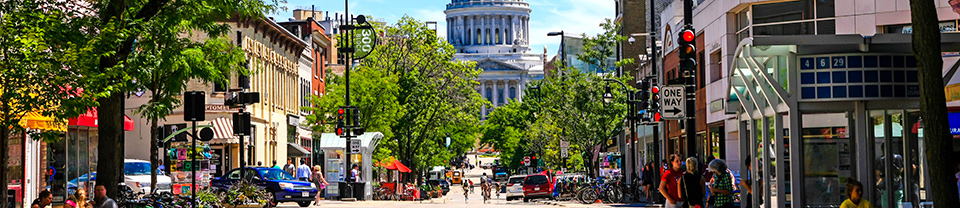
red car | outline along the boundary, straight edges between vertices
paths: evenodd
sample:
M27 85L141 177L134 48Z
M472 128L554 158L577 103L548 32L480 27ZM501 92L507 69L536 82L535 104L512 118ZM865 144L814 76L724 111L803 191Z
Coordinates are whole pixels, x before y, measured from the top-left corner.
M527 203L530 199L537 198L552 198L553 190L553 183L547 175L543 174L532 174L525 177L523 184L523 201Z

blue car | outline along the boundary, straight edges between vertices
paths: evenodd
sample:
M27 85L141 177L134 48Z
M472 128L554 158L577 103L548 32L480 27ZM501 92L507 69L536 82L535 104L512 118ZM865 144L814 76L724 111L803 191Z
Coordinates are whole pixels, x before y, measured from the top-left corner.
M305 181L296 180L292 176L280 169L263 167L247 167L245 177L266 191L271 202L267 205L271 207L283 202L296 202L302 207L308 207L318 193L317 187L312 183ZM211 179L211 185L214 189L225 190L229 189L233 184L240 181L240 168L228 172L222 177Z

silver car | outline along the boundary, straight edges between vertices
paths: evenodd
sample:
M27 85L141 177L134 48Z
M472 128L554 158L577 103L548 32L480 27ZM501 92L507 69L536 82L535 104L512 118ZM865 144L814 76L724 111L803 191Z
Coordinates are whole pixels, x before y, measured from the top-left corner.
M523 182L527 175L516 175L509 177L509 178L506 184L506 201L510 201L514 199L521 199L524 197L523 188Z

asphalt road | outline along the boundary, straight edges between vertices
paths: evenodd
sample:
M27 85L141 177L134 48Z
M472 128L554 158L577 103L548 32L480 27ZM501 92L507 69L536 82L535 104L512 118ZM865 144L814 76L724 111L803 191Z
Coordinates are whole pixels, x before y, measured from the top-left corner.
M490 170L483 169L478 167L471 170L467 170L465 174L465 179L471 179L474 181L476 188L474 193L468 194L469 199L465 199L463 195L463 188L459 185L452 185L451 190L447 195L440 199L436 199L429 201L368 201L346 202L330 200L326 200L322 201L320 206L310 206L313 207L376 207L381 208L385 206L392 208L421 207L452 208L464 208L468 207L475 208L519 207L541 206L550 207L552 206L538 203L530 202L525 203L521 200L505 201L506 193L501 193L499 200L495 194L491 196L492 199L484 203L482 197L479 185L479 180L483 173L485 173L492 178L493 174ZM284 208L295 208L300 206L294 203L285 203L278 206ZM478 159L483 163L492 162L498 158L483 158ZM468 155L472 162L476 165L473 155Z

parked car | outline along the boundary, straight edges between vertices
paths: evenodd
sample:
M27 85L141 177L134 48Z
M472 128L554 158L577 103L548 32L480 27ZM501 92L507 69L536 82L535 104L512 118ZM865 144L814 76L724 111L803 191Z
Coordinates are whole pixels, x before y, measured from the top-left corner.
M128 159L124 159L124 183L135 192L151 193L150 186L150 163L144 160ZM67 182L67 194L74 194L78 188L94 187L97 176L97 172L91 172L73 179ZM158 172L157 179L157 192L171 192L171 178L162 172Z
M128 159L124 159L124 183L135 192L151 193L150 187L151 175L151 166L150 162L144 160ZM158 172L157 177L157 192L167 192L171 191L171 178L165 175L161 172ZM95 180L95 172L94 177L90 180Z
M266 205L271 206L284 202L296 202L302 207L308 207L318 193L317 187L314 184L307 181L302 181L294 179L291 175L278 168L258 167L246 167L245 179L249 180L266 191L271 202ZM240 169L238 168L225 173L223 177L215 178L211 180L211 186L218 191L223 191L227 190L235 183L240 182Z
M523 187L523 183L526 176L522 175L517 175L509 178L505 186L506 192L506 200L509 201L516 199L523 198L524 194Z
M496 172L494 175L494 179L499 182L503 182L507 180L508 178L508 176L506 172Z
M438 179L430 179L432 180L427 180L426 183L431 186L435 186L439 185L442 191L442 194L445 195L450 191L450 185L446 180Z
M551 181L547 175L543 174L532 174L526 176L523 182L523 199L525 203L535 198L551 198L553 191L553 185Z

